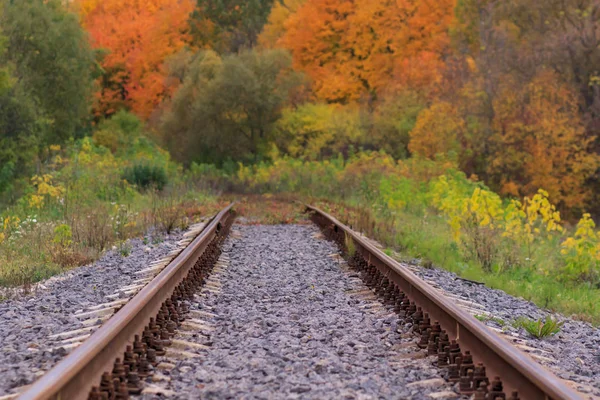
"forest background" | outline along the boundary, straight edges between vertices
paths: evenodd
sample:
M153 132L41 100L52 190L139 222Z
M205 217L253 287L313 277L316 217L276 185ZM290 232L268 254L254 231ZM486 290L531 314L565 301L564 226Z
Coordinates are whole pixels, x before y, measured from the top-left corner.
M320 204L378 239L395 256L445 268L562 312L600 323L600 237L594 222L600 211L600 3L596 0L503 1L495 0L103 0L0 0L0 256L0 285L26 284L91 259L106 248L158 226L168 231L218 203L216 195L222 191L277 193L324 199Z

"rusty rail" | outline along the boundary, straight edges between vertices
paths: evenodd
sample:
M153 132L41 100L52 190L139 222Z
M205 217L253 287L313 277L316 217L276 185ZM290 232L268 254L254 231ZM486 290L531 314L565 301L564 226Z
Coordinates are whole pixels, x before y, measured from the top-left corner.
M462 352L470 351L475 363L484 363L488 377L498 376L502 380L505 392L517 391L521 399L529 400L546 399L564 400L569 399L580 399L581 397L565 385L555 376L509 343L502 339L470 315L462 310L406 268L385 254L351 229L330 215L315 207L307 205L307 209L312 212L316 223L324 230L327 236L336 241L343 247L349 238L355 243L355 254L359 254L364 261L365 269L368 268L379 277L380 282L387 278L388 286L384 291L400 291L430 316L431 321L438 321L449 337L458 343Z
M151 317L156 316L162 306L172 295L175 289L183 282L209 245L225 227L229 226L233 219L231 204L217 214L196 238L168 265L148 284L80 346L44 375L18 398L24 400L58 399L65 400L87 399L92 387L98 385L104 371L111 371L116 357L124 352L128 345L132 345L134 336L141 333L148 324Z

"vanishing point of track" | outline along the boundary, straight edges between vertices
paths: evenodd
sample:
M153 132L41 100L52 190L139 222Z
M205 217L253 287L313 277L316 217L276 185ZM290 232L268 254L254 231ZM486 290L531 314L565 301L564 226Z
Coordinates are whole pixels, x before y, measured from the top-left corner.
M363 279L387 304L392 305L402 320L413 324L414 334L420 337L419 347L427 350L428 355L437 357L437 366L448 368L448 380L459 383L462 394L474 394L476 399L576 399L580 397L552 374L491 331L473 317L460 309L407 269L385 254L366 239L328 214L314 207L306 206L313 220L322 230L326 237L336 242L347 257L350 266L360 272ZM184 300L191 298L210 273L220 254L220 247L227 235L235 217L232 204L217 214L198 236L160 273L89 338L21 395L19 399L92 399L127 398L129 378L133 377L136 381L147 373L149 363L164 350L163 346L174 333L187 312ZM135 352L131 377L126 372L116 379L111 375L117 358L131 362Z

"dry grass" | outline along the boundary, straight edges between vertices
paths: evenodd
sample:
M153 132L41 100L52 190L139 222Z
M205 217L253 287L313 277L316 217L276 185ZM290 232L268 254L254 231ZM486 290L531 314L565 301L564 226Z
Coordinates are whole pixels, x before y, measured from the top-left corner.
M68 223L71 227L73 236L73 241L77 246L85 248L86 247L94 249L100 252L106 249L115 239L115 233L113 230L112 218L108 206L102 204L92 208L75 208L68 217Z
M237 200L235 208L241 218L237 221L240 223L249 224L265 224L269 225L286 224L304 224L309 223L304 212L304 205L293 201L293 199L287 196L257 195L249 195L241 198L229 197L224 197L230 201Z

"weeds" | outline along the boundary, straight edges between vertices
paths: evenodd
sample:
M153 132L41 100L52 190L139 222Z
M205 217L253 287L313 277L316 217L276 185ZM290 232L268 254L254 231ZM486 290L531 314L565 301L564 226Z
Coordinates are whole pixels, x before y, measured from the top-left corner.
M500 318L494 317L490 315L481 314L477 314L473 316L480 321L485 323L490 321L495 323L502 327L506 325L506 322Z
M162 232L169 234L175 229L183 226L185 213L183 205L183 201L176 192L172 191L164 194L156 192L153 193L152 198L152 212L153 225Z
M555 320L548 315L545 320L541 319L537 320L538 321L524 317L519 317L512 323L513 327L518 328L522 328L526 330L529 334L539 339L554 335L560 332L562 326L565 322L559 322Z
M136 148L135 141L126 149L118 149L115 153L93 144L89 138L85 138L64 149L52 152L53 157L29 183L30 187L24 196L12 205L0 211L0 286L22 286L26 289L36 282L75 266L86 264L97 258L102 252L117 243L118 250L124 257L131 252L131 247L123 244L130 238L143 235L152 225L156 225L156 230L169 232L176 228L183 228L197 215L211 211L213 198L190 187L185 187L175 184L169 187L162 184L184 178L182 174L175 170L169 177L170 163L166 154L147 142L141 148ZM160 171L140 168L136 172L139 185L144 186L143 178L153 182L148 186L162 188L162 192L146 190L138 191L135 186L121 179L126 169L130 166L132 174L136 166L144 163L151 165L160 165ZM161 241L160 234L146 240Z
M123 242L119 244L118 248L119 254L123 257L128 257L131 253L133 248L131 244L127 242Z
M70 217L70 225L72 228L74 241L82 246L88 247L96 250L100 252L107 248L110 243L114 240L115 234L112 227L111 215L106 205L98 205L97 207L84 209L76 209Z
M355 256L356 250L356 246L352 237L346 233L345 234L344 240L345 244L345 248L347 253L347 256L351 258Z

